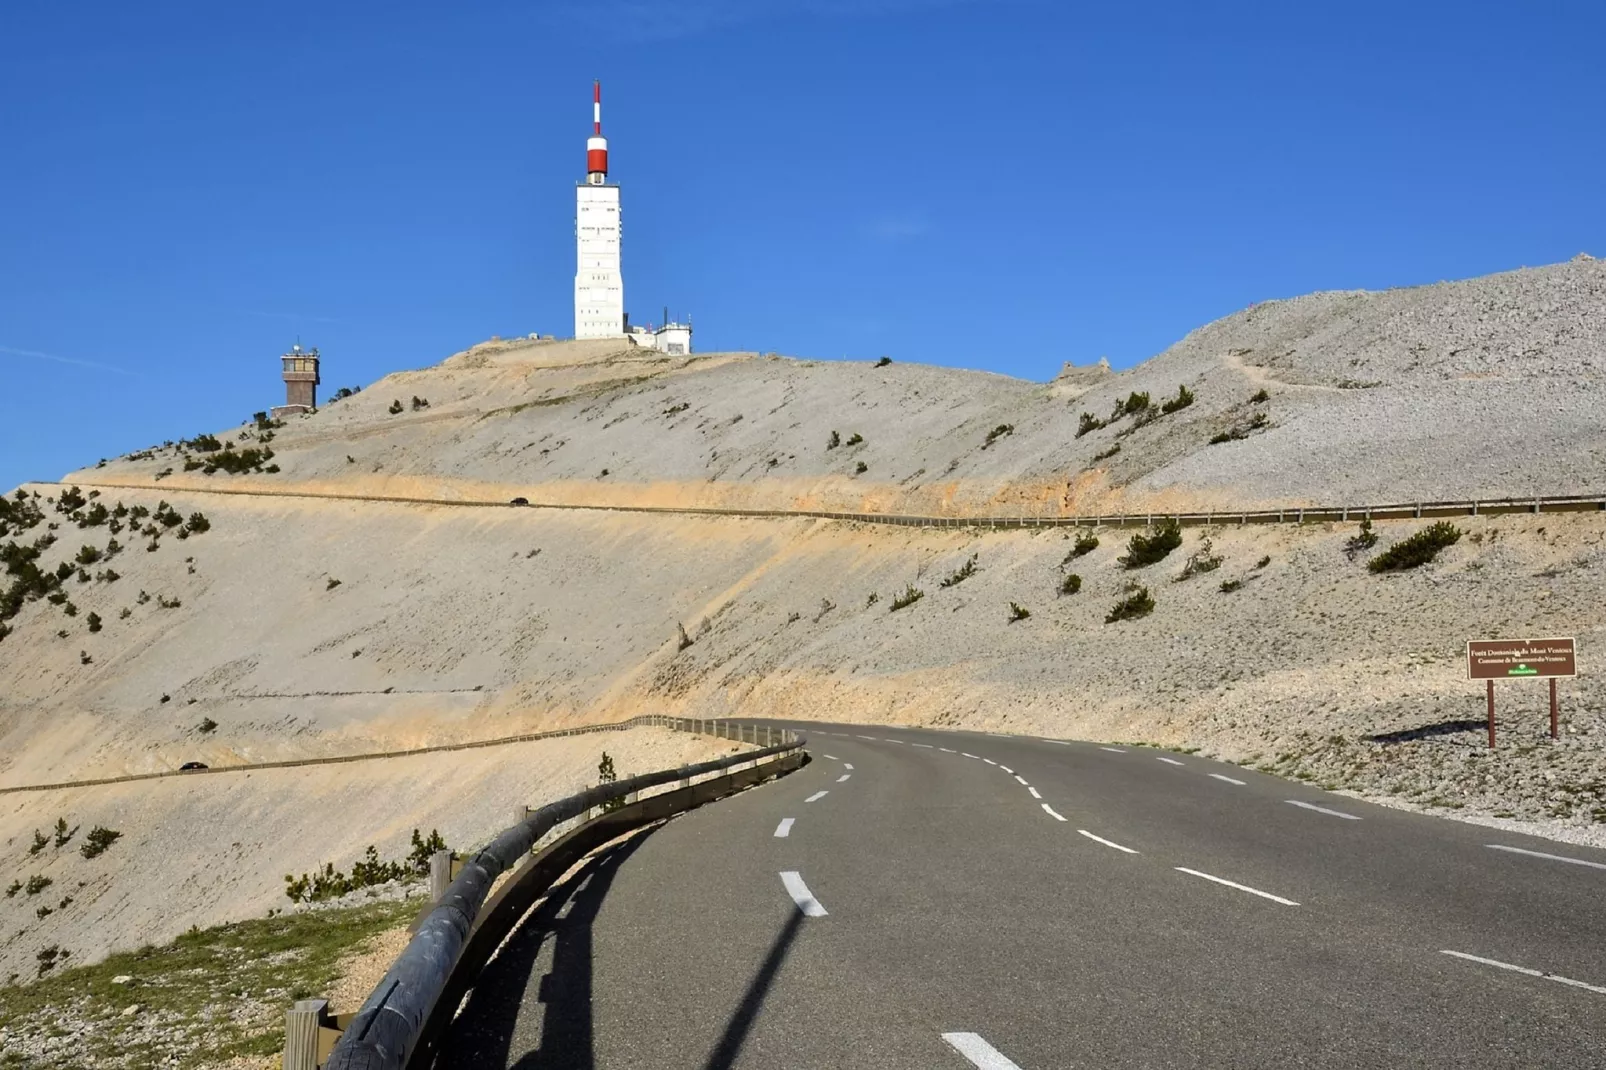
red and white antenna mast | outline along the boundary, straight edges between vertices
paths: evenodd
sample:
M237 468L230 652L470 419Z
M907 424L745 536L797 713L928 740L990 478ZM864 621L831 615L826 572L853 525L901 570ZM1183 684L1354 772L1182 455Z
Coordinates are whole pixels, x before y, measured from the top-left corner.
M605 184L608 168L606 139L602 136L600 79L594 83L593 119L594 125L593 135L587 140L587 159L588 183L595 185Z

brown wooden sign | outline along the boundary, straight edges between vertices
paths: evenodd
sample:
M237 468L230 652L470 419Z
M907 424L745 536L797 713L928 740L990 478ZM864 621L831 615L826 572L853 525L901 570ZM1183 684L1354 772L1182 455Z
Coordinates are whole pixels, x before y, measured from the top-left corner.
M1576 652L1574 638L1542 638L1519 640L1470 640L1467 644L1467 660L1469 680L1520 679L1538 679L1576 676Z

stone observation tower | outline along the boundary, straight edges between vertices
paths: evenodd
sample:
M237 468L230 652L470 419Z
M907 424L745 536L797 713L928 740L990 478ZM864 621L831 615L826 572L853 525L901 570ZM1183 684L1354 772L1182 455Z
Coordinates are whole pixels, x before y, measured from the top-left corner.
M290 351L281 357L283 368L282 377L286 385L286 405L273 408L274 417L310 411L316 407L316 389L320 382L320 355L316 347L304 351L297 343Z

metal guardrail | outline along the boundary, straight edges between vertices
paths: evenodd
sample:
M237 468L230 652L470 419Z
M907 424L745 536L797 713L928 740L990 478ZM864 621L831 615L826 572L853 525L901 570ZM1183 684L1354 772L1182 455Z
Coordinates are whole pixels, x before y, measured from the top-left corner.
M482 917L509 902L505 893L515 887L528 900L563 872L555 863L607 831L609 839L644 823L696 806L728 790L786 771L801 764L804 739L789 730L764 729L764 733L782 733L784 742L715 760L620 780L541 806L466 861L437 904L420 923L415 935L358 1012L350 1017L323 1066L327 1070L402 1070L410 1065L433 1028L438 1028L449 1001L442 997L463 984L460 967L476 963L464 952L482 929ZM562 822L645 789L678 781L681 789L646 799L582 825L534 859L529 857L537 842ZM316 1014L309 1031L305 1013L299 1023L293 1011L287 1037L286 1064L307 1065L307 1040L316 1052ZM760 737L759 727L660 716L682 728L728 738ZM747 763L764 763L722 780L693 785L691 779ZM524 861L524 866L486 911L487 898L500 875ZM493 933L479 939L486 957L501 939ZM523 912L504 908L498 912L508 928ZM299 1046L295 1061L291 1047Z
M894 526L1001 529L1055 527L1142 526L1173 519L1183 526L1216 526L1236 524L1292 523L1370 519L1379 520L1528 513L1606 511L1606 494L1414 502L1377 505L1290 507L1274 509L1055 515L977 516L939 516L798 509L753 509L529 502L523 507L500 501L352 494L264 489L162 487L154 484L34 483L41 486L68 486L217 495L295 498L459 507L518 508L773 519L825 519Z

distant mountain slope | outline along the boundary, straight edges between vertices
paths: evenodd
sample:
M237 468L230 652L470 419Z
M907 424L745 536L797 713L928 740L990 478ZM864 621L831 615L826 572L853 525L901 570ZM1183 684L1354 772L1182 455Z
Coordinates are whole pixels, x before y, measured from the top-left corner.
M1016 515L1172 507L1283 505L1577 493L1605 489L1606 263L1582 258L1568 263L1453 283L1374 293L1326 293L1257 305L1200 328L1157 357L1118 375L1076 370L1049 384L902 362L883 367L741 354L670 358L608 342L497 342L475 347L432 368L388 376L360 394L288 421L271 442L279 473L234 478L183 471L180 450L109 463L93 475L100 482L141 481L168 467L167 485L305 486L356 492L528 498L535 501ZM1150 406L1110 418L1135 393L1147 395ZM1167 414L1160 407L1185 387L1193 403ZM1085 431L1085 417L1109 424Z

